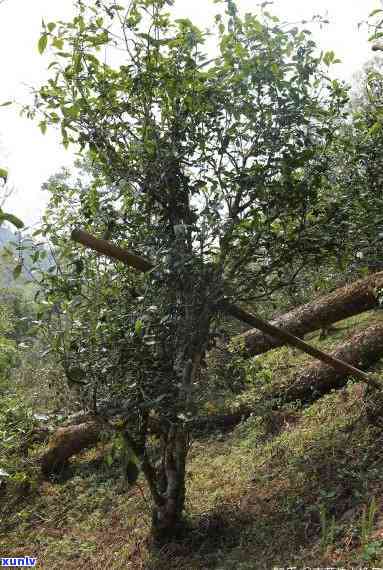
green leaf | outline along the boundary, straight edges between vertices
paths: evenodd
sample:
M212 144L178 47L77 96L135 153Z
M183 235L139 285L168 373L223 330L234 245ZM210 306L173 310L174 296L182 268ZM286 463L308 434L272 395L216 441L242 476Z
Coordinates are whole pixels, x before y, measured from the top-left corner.
M65 116L69 116L70 118L74 119L78 118L81 108L80 110L80 105L76 104L72 106L67 108L62 109Z
M324 53L323 58L324 63L328 66L332 64L335 58L335 54L334 51L328 51Z
M372 127L368 131L370 135L374 135L380 131L381 131L382 127L381 123L377 122L375 122Z
M20 275L22 271L22 263L18 263L13 270L13 278L16 280Z
M47 129L47 125L46 121L41 121L39 124L40 129L43 135L46 133Z
M64 45L64 40L60 38L54 38L52 44L53 46L59 50L62 50Z
M48 38L47 34L43 34L40 38L38 42L38 50L40 54L41 56L45 50L47 46Z
M24 223L17 217L13 214L5 213L1 211L0 214L0 224L4 221L6 221L10 223L16 227L17 229L21 229L24 227Z
M7 101L5 102L1 104L0 103L0 107L4 107L7 106L12 105L13 101Z
M379 13L383 12L383 10L379 8L374 10L369 14L369 17L372 17Z
M143 324L142 320L138 319L137 319L135 323L135 328L134 326L135 334L140 337L143 331Z
M6 183L8 178L8 171L6 169L0 168L0 179L1 177L4 181L4 183Z
M375 33L368 38L369 41L375 41L382 38L383 36L383 32L379 32Z
M81 53L76 53L73 60L73 70L77 75L82 69L82 60Z
M104 459L106 463L108 466L108 468L109 466L110 468L113 463L113 455L110 453L108 453L105 457Z
M52 22L51 22L47 24L47 29L48 27L49 32L51 32L55 29L56 25L56 23Z

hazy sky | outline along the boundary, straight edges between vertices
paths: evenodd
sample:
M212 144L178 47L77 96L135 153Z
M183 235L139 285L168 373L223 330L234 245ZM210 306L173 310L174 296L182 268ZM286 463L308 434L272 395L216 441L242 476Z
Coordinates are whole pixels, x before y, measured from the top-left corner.
M35 123L19 116L16 107L2 107L0 111L0 167L7 167L10 174L10 182L17 190L7 204L7 208L30 224L38 221L44 209L46 197L40 189L42 183L62 166L71 164L73 160L72 150L66 151L60 144L58 136L52 130L43 136ZM12 99L22 103L31 100L30 85L39 86L48 76L46 69L49 58L39 56L36 45L40 34L42 17L46 22L68 18L72 15L72 0L5 0L0 6L0 103ZM288 0L275 0L274 5L270 10L283 19L293 22L308 18L315 14L321 14L328 17L330 23L324 30L314 29L314 37L322 50L333 49L342 62L334 71L340 77L348 80L372 54L367 38L365 26L358 30L358 23L366 18L374 8L380 7L379 0ZM176 0L176 15L188 16L201 27L208 27L217 8L211 0ZM258 3L254 0L237 0L240 9L245 12L253 11Z

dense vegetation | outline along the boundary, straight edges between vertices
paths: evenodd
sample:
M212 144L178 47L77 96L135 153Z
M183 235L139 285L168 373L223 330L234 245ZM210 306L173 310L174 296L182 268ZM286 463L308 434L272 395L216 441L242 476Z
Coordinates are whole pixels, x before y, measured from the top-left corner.
M234 1L217 2L215 55L207 45L208 35L188 20L172 20L169 0L137 0L125 6L110 0L77 0L74 21L45 23L37 49L51 52L51 79L36 92L34 104L24 110L43 130L58 125L64 146L73 145L81 152L75 172L61 171L44 184L50 198L40 229L9 249L4 265L13 268L14 281L32 284L0 295L0 459L0 496L4 505L5 548L16 554L28 545L47 567L64 567L205 568L262 568L292 564L382 563L380 446L382 435L380 388L358 384L346 373L324 389L314 384L320 373L306 357L285 346L253 358L244 355L240 340L227 342L246 327L232 317L253 312L268 318L382 268L383 218L381 182L382 113L380 60L372 61L361 74L357 94L330 75L334 52L320 53L308 30L280 22L267 11L267 3L241 18ZM381 317L382 291L378 285L366 289L374 310L345 321L328 337L327 321L320 336L309 339L326 354L345 339L349 347L336 354L367 370L373 359L352 360L353 350L368 336L375 363L383 354ZM79 246L79 235L100 237L104 248L116 243L126 263ZM291 396L304 377L311 398ZM41 463L49 437L61 425L48 450L56 461ZM0 211L0 220L21 227L20 219ZM52 453L69 434L62 461ZM91 450L67 462L82 451L81 436ZM373 38L379 39L379 22Z

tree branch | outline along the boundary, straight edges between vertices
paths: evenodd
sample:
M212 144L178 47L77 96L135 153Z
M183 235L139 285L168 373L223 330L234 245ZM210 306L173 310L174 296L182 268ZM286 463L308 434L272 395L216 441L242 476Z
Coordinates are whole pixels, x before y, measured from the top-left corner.
M335 358L312 346L295 336L265 321L256 315L247 312L237 306L232 304L227 301L221 301L218 308L224 312L254 327L271 336L297 348L341 372L345 372L350 375L375 388L381 389L382 385L378 380L355 367ZM116 259L142 272L146 272L153 268L153 264L149 261L115 245L108 241L95 238L86 232L79 230L73 230L71 236L73 240L79 243L103 254L112 259Z

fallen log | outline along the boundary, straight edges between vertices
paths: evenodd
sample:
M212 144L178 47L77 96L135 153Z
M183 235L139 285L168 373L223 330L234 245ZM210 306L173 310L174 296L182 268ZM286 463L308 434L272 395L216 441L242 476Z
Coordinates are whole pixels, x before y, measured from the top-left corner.
M317 330L354 315L373 309L377 306L376 289L383 287L383 271L375 274L339 289L310 303L306 304L278 317L271 324L301 338L306 334ZM282 340L266 334L257 329L252 329L232 339L240 346L241 355L249 357L260 354L284 344Z
M281 390L277 397L279 397L285 402L289 402L299 400L305 403L310 403L332 390L342 388L350 377L354 376L341 371L322 362L318 362L311 365L301 372L297 373L292 383L285 389ZM336 349L331 354L334 358L339 359L351 365L366 368L370 367L383 357L383 324L375 324L362 331L355 334Z
M255 314L252 314L225 300L220 303L221 310L240 320L260 329L265 333L282 341L283 344L288 344L297 348L310 355L333 368L337 373L352 376L360 380L373 388L381 390L382 385L380 379L377 375L368 374L346 361L324 352L314 346L307 343L283 329L278 328L262 319Z
M104 424L96 420L86 422L71 426L59 428L53 435L51 439L47 450L40 459L41 470L44 475L48 476L61 471L71 457L78 454L87 448L95 446L101 439L106 428Z
M312 403L330 391L343 388L352 375L345 370L338 370L333 367L322 362L315 362L307 367L302 371L297 372L292 382L287 386L276 390L269 396L279 402L275 405L275 409L284 404L300 401L303 405ZM331 352L330 356L352 365L368 368L380 360L383 356L383 323L373 325L362 331L358 332ZM195 425L197 433L208 433L214 431L226 431L232 429L242 421L258 413L254 406L243 404L236 410L229 413L210 416L196 420Z
M99 420L91 420L83 423L58 429L52 437L47 451L41 459L41 468L44 475L48 476L61 470L71 457L96 444L100 441L107 425ZM278 406L298 400L305 404L311 403L332 390L344 387L351 375L348 370L338 370L321 362L311 364L311 365L296 374L294 380L289 386L276 390L272 395L273 399L280 400ZM340 358L350 365L359 365L367 368L383 357L383 324L375 324L362 331L357 333L331 353L332 358ZM233 429L241 422L257 412L253 406L243 405L233 412L195 418L190 424L191 431L196 435L207 434L218 431L223 432ZM158 426L153 424L154 431L158 431Z
M79 424L77 424L57 429L52 436L47 450L40 459L41 471L45 477L60 473L68 463L69 459L87 449L95 446L105 437L105 429L108 429L107 424L95 419ZM190 423L192 431L196 434L207 434L216 431L224 432L232 429L251 414L253 410L247 407L242 407L237 410L229 414L220 414L198 418ZM158 431L158 427L155 422L151 427L156 434Z

